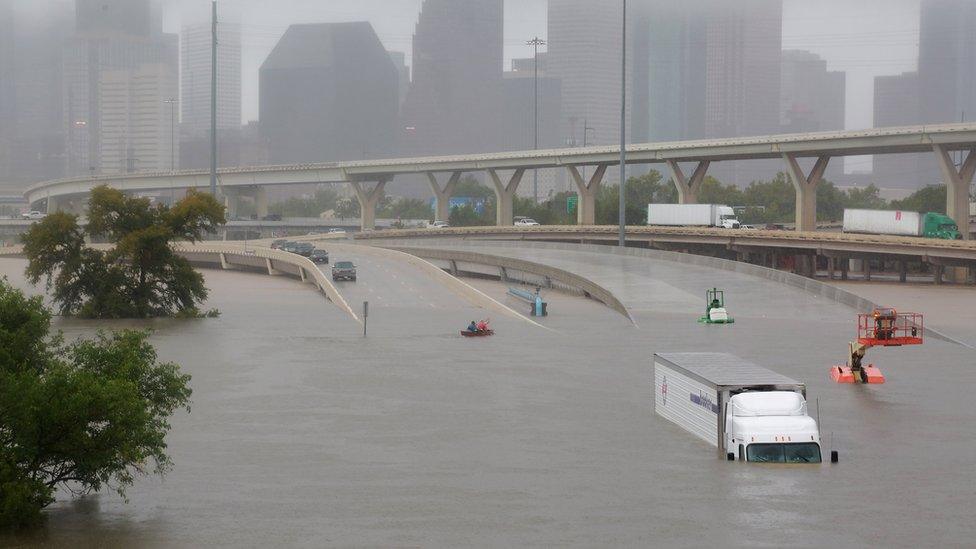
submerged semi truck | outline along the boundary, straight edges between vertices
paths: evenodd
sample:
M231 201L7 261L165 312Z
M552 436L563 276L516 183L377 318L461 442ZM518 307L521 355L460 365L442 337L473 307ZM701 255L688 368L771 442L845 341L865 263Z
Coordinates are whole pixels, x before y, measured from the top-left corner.
M938 213L923 213L887 210L845 209L844 213L843 232L848 233L855 233L876 234L958 240L963 238L955 221L946 215Z
M716 227L730 229L740 229L740 223L733 209L729 206L712 204L649 204L647 223L652 226L693 226Z
M655 412L716 448L727 460L773 463L818 463L822 461L820 432L816 421L808 415L804 384L730 354L718 353L663 353L654 355ZM831 461L837 461L837 452L831 452Z

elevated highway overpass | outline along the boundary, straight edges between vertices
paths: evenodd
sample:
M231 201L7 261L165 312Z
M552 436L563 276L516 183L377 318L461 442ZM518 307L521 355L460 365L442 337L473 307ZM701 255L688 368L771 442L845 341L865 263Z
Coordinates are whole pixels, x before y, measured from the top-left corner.
M694 203L711 163L738 160L781 159L796 191L796 227L802 232L815 228L816 190L831 159L843 156L918 153L935 153L948 188L947 211L962 226L969 215L969 188L976 170L976 123L953 124L676 142L628 145L628 163L636 165L663 164L677 187L680 203ZM362 229L375 227L375 209L386 185L398 175L425 175L437 200L436 218L447 219L450 198L462 174L470 172L486 172L496 194L496 223L500 226L512 225L513 199L527 169L566 168L579 193L578 223L591 226L595 221L595 198L608 168L619 162L619 146L592 147L432 157L234 168L219 170L219 185L232 212L240 198L252 199L260 216L265 214L268 206L266 186L317 183L345 183L353 187L362 209ZM208 189L210 173L202 171L179 171L162 173L138 173L64 179L35 184L24 195L31 205L47 199L49 210L80 209L91 188L104 184L132 192L153 192L178 189ZM969 153L958 167L951 156L955 150ZM581 167L595 167L589 178L581 176Z
M695 228L646 227L627 227L626 237L630 246L688 252L725 258L771 267L788 267L800 274L812 277L816 275L818 265L825 263L830 279L837 273L846 280L851 260L857 260L864 278L871 279L871 261L897 261L900 281L907 281L909 263L918 263L930 266L936 282L940 284L947 273L957 282L976 283L976 241L957 241L877 235L847 234L837 232L736 230ZM540 226L536 227L492 227L386 231L361 233L356 235L357 240L380 242L467 240L508 240L617 244L617 228L613 226Z

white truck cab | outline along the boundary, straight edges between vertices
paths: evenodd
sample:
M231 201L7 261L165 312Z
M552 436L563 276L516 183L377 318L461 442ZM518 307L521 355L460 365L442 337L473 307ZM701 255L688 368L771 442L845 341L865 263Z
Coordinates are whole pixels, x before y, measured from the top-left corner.
M716 213L717 217L715 226L727 229L739 229L741 225L733 209L728 206L716 206Z
M802 394L789 391L760 391L740 393L732 396L725 411L725 449L742 461L776 463L821 463L820 434L815 420L807 415L807 404Z

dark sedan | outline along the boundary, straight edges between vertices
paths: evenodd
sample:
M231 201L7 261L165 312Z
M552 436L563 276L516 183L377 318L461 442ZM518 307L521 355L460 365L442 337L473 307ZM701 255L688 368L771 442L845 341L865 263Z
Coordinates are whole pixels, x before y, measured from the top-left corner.
M309 257L314 263L319 264L329 264L329 255L327 251L319 249L314 249Z

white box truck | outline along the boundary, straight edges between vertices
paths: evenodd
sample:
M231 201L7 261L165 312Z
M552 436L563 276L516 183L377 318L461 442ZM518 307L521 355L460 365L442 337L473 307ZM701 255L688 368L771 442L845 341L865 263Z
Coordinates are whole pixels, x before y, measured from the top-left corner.
M710 204L648 204L647 224L653 226L694 226L717 227L729 229L740 229L740 224L733 209L729 206Z
M821 463L821 438L816 421L808 415L804 384L730 354L720 353L661 353L654 356L655 410L657 414L679 426L714 447L729 460L774 463ZM836 453L831 453L831 460L836 462Z
M951 218L943 214L935 213L921 213L906 211L854 209L845 209L844 213L843 232L848 233L880 234L885 235L906 236L955 240L963 238L957 225Z

